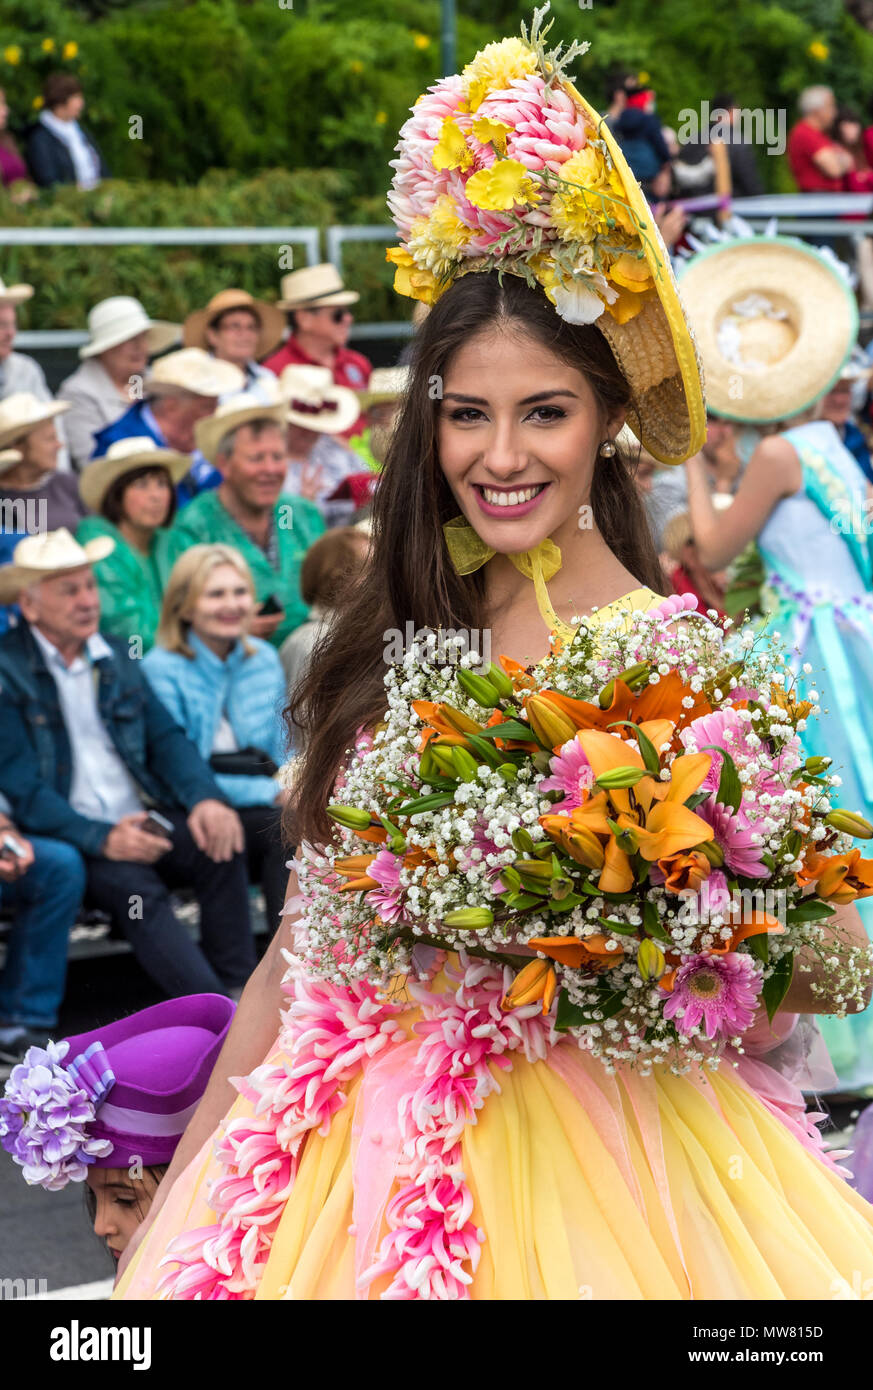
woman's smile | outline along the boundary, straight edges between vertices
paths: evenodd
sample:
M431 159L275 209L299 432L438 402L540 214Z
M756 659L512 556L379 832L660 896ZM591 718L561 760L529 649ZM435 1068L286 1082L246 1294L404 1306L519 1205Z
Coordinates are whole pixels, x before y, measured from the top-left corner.
M541 482L522 487L494 487L490 485L475 483L471 484L481 510L487 515L512 518L524 515L535 509L551 484L547 482Z

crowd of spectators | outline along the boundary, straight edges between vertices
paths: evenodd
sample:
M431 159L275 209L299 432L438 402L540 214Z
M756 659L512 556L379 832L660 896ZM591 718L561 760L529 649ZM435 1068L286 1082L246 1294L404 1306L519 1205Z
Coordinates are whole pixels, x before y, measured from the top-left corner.
M92 307L79 365L53 399L37 362L13 350L17 306L33 293L29 285L0 288L0 621L0 908L5 920L5 963L0 974L0 1065L9 1065L56 1026L65 988L68 935L82 910L101 912L113 933L125 938L157 989L169 995L211 991L237 997L256 960L250 887L261 887L269 931L276 927L288 879L281 823L301 731L286 726L283 710L342 594L362 573L368 555L368 509L408 369L377 369L347 345L357 294L344 286L334 266L324 264L285 275L278 307L227 287L177 325L152 320L138 300L118 295ZM181 923L174 894L192 895L199 909L199 941Z

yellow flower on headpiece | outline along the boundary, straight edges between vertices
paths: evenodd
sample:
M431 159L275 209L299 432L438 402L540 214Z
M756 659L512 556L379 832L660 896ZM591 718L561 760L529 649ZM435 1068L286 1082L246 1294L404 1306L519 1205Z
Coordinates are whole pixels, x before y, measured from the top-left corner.
M504 123L485 117L479 117L473 122L472 130L475 137L484 144L491 143L501 156L506 154L506 139L512 127Z
M13 45L6 47L3 51L3 56L5 61L10 65L14 66L19 64L21 56L21 48L17 45Z
M79 49L77 42L73 41L69 41L64 44L62 55L65 60L70 60L74 58L78 55Z
M428 35L419 32L413 35L413 40L415 47L422 50L428 48L430 45L431 41Z
M820 40L814 40L808 45L807 53L812 57L819 61L825 61L829 55L829 49L827 45Z
M53 52L55 48L55 42L53 38L47 37L42 40L41 45L42 51L48 53Z
M386 249L386 260L394 264L396 268L393 288L399 294L417 299L428 304L434 304L445 288L438 285L436 279L430 271L417 267L412 255L403 247L395 247Z
M491 92L506 89L514 79L533 74L537 69L537 58L535 52L517 36L486 45L464 69L462 75L465 96L467 97L470 111L475 112Z
M448 117L443 121L438 141L432 153L432 162L435 169L468 169L473 161L473 156L467 145L463 132L452 118Z
M505 159L499 161L490 168L481 170L470 177L465 186L466 197L475 206L487 211L504 211L513 207L517 202L538 202L539 196L536 186L527 169L519 160Z
M631 253L624 253L617 260L609 271L609 279L616 285L635 292L640 293L653 287L654 281L645 258Z

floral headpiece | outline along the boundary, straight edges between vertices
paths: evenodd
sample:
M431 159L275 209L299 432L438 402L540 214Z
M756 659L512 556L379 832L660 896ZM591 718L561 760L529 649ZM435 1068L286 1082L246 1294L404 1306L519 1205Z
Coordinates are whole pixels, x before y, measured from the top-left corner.
M562 318L571 323L598 323L632 389L641 424L630 422L656 458L677 463L701 446L705 427L699 362L678 296L667 252L641 191L610 132L566 76L566 65L588 49L588 43L544 49L546 6L535 12L530 30L484 47L460 74L444 78L418 99L401 131L389 204L402 244L386 252L395 267L395 290L432 305L458 276L474 271L510 272L543 289Z
M82 1181L96 1159L112 1153L112 1141L93 1137L88 1133L98 1108L115 1082L115 1075L99 1042L64 1066L70 1043L49 1041L46 1048L30 1047L22 1063L13 1068L0 1101L0 1143L22 1168L26 1183L54 1191L61 1190L70 1181Z

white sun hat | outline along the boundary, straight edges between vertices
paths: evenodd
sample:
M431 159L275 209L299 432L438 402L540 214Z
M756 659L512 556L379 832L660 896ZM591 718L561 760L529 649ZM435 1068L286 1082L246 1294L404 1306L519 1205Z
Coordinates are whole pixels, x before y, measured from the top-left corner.
M0 278L0 305L9 305L16 306L30 299L34 293L34 288L30 284L22 283L7 286Z
M362 411L366 411L372 405L398 400L407 390L412 368L407 365L374 368L366 386L355 393Z
M80 497L92 512L99 512L107 492L114 482L125 474L142 467L165 467L174 484L180 481L190 469L191 459L189 455L161 447L149 436L135 436L119 440L111 444L106 454L92 460L84 467L79 480Z
M66 412L71 408L70 403L65 401L43 401L30 392L16 392L0 401L0 449L14 444L25 437L30 431L46 421Z
M230 432L244 425L259 421L268 421L277 425L284 431L286 408L280 397L273 405L255 401L249 392L241 392L222 403L212 415L196 423L195 432L197 447L209 462L215 463L221 441Z
M332 263L328 262L291 272L281 278L281 297L277 306L280 310L288 311L300 308L312 308L348 306L359 301L360 296L357 292L346 289L340 273Z
M279 387L287 406L287 421L322 434L338 434L344 432L359 418L361 411L357 395L353 390L335 384L331 370L326 367L291 364L284 369L279 378Z
M149 356L158 353L178 342L181 335L181 325L161 320L151 320L139 300L126 296L114 296L99 302L89 311L87 323L89 341L79 349L79 358L86 359L98 355L144 332L148 334L147 345Z
M243 391L246 379L244 372L233 364L217 359L201 348L189 347L170 353L156 361L149 370L145 383L147 396L170 395L186 392L209 398L215 398Z
M0 568L0 604L12 603L19 593L30 585L50 576L91 564L104 558L114 550L116 542L109 536L96 537L81 546L66 527L25 537L16 545L11 563Z

